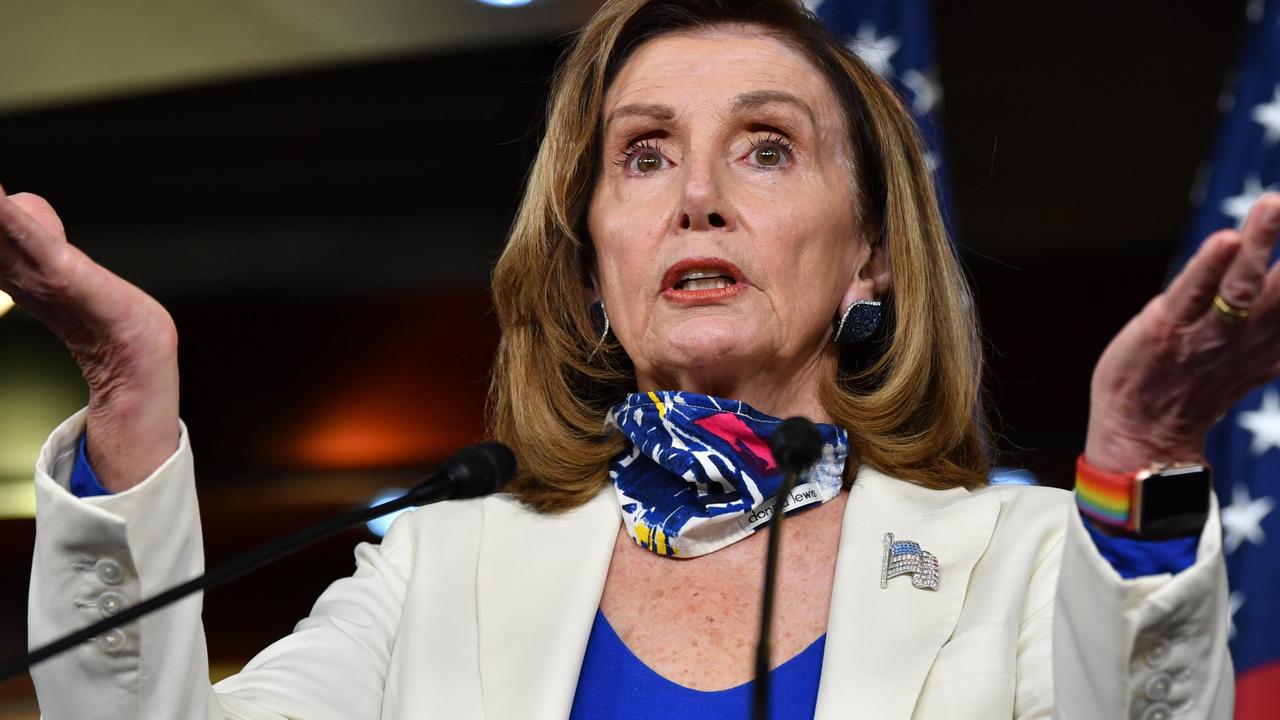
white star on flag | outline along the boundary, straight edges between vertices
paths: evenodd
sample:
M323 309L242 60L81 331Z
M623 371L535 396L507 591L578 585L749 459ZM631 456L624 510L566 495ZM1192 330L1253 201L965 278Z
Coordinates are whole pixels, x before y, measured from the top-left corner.
M1237 418L1237 424L1252 434L1251 451L1256 455L1261 455L1273 447L1280 448L1280 395L1274 387L1268 387L1263 394L1261 403L1257 410L1239 412Z
M1252 119L1264 126L1265 130L1264 142L1269 145L1277 143L1280 139L1280 85L1277 85L1274 91L1273 99L1269 103L1256 105L1252 112Z
M897 51L901 44L898 39L890 35L882 37L877 35L875 27L869 23L864 23L859 29L857 35L846 40L846 46L868 65L873 71L882 77L888 77L891 70L891 58Z
M811 12L816 13L821 6L826 0L804 0L803 5Z
M1257 174L1246 178L1241 194L1224 199L1220 208L1222 213L1235 219L1237 229L1242 228L1250 210L1270 188L1263 187Z
M1264 14L1265 4L1265 0L1248 0L1246 11L1247 20L1251 23L1256 23L1261 20Z
M913 108L921 115L927 115L936 104L941 96L941 88L929 77L915 69L909 69L903 74L902 81L912 92L913 97L912 102Z
M1262 521L1274 508L1274 502L1268 497L1251 498L1247 486L1237 484L1233 489L1231 504L1221 509L1220 518L1224 533L1223 547L1228 555L1234 553L1245 540L1261 546L1265 541L1265 534L1261 526Z
M1229 638L1234 638L1236 634L1236 626L1234 620L1235 615L1243 605L1245 601L1243 593L1239 591L1229 593Z

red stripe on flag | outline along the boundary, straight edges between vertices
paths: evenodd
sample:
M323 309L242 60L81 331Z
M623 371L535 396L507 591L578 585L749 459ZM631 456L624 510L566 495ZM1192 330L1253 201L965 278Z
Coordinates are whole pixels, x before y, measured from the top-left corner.
M1236 697L1235 720L1272 720L1277 717L1277 713L1280 708L1280 662L1272 662L1252 668L1236 678Z

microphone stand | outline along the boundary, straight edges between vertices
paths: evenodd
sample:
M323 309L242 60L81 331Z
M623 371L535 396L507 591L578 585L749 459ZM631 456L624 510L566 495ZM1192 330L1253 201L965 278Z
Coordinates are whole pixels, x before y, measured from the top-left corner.
M753 720L768 720L769 715L770 673L770 642L773 600L775 591L780 541L785 514L784 507L794 486L798 473L793 469L784 473L782 486L776 496L767 550L765 581L763 592L759 642L757 646L753 706Z
M754 720L768 720L770 691L770 640L780 542L785 519L785 513L792 491L800 473L811 466L820 456L824 440L815 425L804 417L792 417L782 422L769 439L769 446L777 465L783 472L782 484L775 496L767 550L759 639L757 647L752 716Z
M466 449L454 457L462 461L454 464L454 468L460 468L462 477L455 477L447 470L436 474L415 486L401 497L370 507L359 508L284 537L235 558L202 575L180 584L161 593L23 655L12 658L0 664L0 682L96 636L132 621L195 592L221 586L294 552L305 545L330 537L346 529L401 509L459 497L470 497L495 491L509 479L514 466L514 458L510 462L510 467L497 470L498 477L485 482L468 476L477 472L464 464L479 454L485 460L496 451L489 446L497 446L510 458L510 451L494 442Z

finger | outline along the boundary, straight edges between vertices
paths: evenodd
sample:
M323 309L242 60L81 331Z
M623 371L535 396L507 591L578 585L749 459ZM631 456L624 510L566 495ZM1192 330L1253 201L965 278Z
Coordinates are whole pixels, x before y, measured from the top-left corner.
M1263 357L1270 357L1280 364L1280 263L1267 272L1261 292L1251 309L1248 322L1250 338L1249 343L1250 353ZM1274 377L1280 373L1280 365L1276 364L1276 370L1271 371L1269 377Z
M1242 244L1240 233L1234 230L1221 230L1209 236L1170 285L1165 293L1166 308L1171 319L1178 324L1190 324L1202 317L1211 304L1213 296L1218 293L1224 275L1241 248Z
M37 207L45 202L31 200L33 196L15 203L14 198L0 194L0 289L59 334L60 321L46 304L54 300L56 305L71 300L76 267L85 265L80 260L81 254L71 246L60 235L55 235L22 208L18 202Z
M1262 289L1251 310L1250 318L1261 317L1268 313L1275 313L1280 311L1280 262L1268 269L1262 284ZM1275 329L1280 330L1280 326Z
M63 223L50 203L42 197L31 193L23 193L12 194L9 199L49 232L60 240L65 240L66 236Z
M1240 250L1224 275L1218 294L1229 304L1238 308L1251 308L1262 291L1267 270L1277 237L1280 233L1280 193L1266 193L1256 204L1249 214L1241 234L1242 238Z
M65 240L49 231L19 204L34 206L46 203L40 198L38 203L30 199L36 196L29 196L24 200L15 200L18 196L5 196L0 193L0 258L8 258L7 265L19 259L36 268L45 267L55 262L59 251L65 249Z

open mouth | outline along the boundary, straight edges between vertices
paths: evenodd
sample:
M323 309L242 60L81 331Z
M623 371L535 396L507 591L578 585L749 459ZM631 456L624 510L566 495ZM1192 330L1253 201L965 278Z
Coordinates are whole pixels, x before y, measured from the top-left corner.
M713 271L693 270L683 274L674 286L674 289L685 291L716 290L725 288L737 283L733 277Z
M736 266L728 261L718 258L701 257L703 258L687 258L676 263L664 274L662 286L666 292L689 293L725 291L746 282L746 278Z

